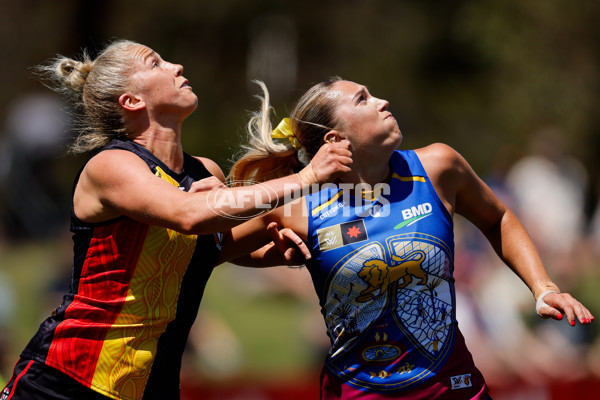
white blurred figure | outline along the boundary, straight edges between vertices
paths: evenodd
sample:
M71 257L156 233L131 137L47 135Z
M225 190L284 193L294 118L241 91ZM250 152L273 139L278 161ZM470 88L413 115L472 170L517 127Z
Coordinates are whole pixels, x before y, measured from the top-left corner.
M573 264L575 252L583 237L585 226L584 204L588 175L581 162L565 153L564 139L557 129L550 127L536 133L532 139L531 153L517 162L509 172L506 178L506 184L514 196L517 214L522 220L537 246L550 272L561 282L568 282L569 278L573 279Z
M3 140L0 144L0 199L5 209L3 219L4 225L10 225L6 230L13 236L24 236L28 238L52 235L55 230L57 221L64 220L62 205L58 204L53 165L62 150L68 137L68 123L63 108L63 103L53 95L32 93L26 95L14 102L9 110L5 124Z

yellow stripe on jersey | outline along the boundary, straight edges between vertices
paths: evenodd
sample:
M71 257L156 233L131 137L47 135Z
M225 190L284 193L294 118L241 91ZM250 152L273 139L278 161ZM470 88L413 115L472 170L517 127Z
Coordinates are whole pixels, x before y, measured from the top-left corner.
M195 250L197 235L188 235L158 226L150 226L139 258L131 278L129 291L120 314L113 323L105 338L93 378L92 386L101 390L103 394L116 400L118 392L125 398L138 399L142 398L155 355L157 351L158 340L169 324L176 316L176 306L181 288L182 281ZM157 166L156 176L177 187L178 182Z
M312 209L312 216L314 216L318 214L321 210L329 206L330 205L338 198L342 195L342 190L340 190L329 200L326 202Z
M396 173L395 172L392 176L393 179L397 179L404 182L416 181L421 182L426 182L425 179L425 177L421 176L401 176Z

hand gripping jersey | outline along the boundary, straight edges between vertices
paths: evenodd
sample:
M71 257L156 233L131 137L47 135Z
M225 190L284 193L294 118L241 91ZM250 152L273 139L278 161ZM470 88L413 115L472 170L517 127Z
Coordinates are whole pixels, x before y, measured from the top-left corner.
M323 371L322 399L376 399L394 397L413 399L453 398L458 399L485 398L487 389L481 375L474 365L457 326L455 315L455 300L453 272L453 225L451 217L434 190L416 154L412 151L395 151L391 159L392 178L387 190L374 201L367 201L349 194L342 185L327 188L306 197L309 219L309 243L313 256L308 265L319 298L332 346Z
M83 223L72 213L72 229L74 244L74 262L70 294L65 295L62 305L45 321L23 352L21 357L42 362L66 374L103 395L116 399L179 398L179 378L181 359L190 329L195 319L205 285L220 254L220 235L185 235L172 230L143 223L124 217L97 224ZM177 173L171 170L146 149L130 141L114 140L102 150L121 149L130 151L142 158L157 177L187 191L193 182L211 175L198 160L186 154L183 172Z

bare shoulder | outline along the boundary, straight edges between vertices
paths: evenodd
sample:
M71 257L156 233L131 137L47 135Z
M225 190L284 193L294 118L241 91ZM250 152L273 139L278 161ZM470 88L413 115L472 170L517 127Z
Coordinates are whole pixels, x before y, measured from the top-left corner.
M421 161L424 165L431 163L451 166L456 163L461 161L462 158L458 152L449 145L442 143L434 143L427 146L415 150Z
M82 220L88 222L98 222L110 219L121 215L121 211L111 205L118 203L114 198L125 192L124 188L132 187L154 177L144 161L132 152L124 150L113 149L103 151L92 157L86 164L82 171L74 193L73 204L76 215Z
M214 176L216 177L223 182L225 182L225 176L222 170L217 163L210 159L205 157L193 157L195 158L202 163L207 170Z
M112 149L100 152L91 158L86 164L82 172L82 178L88 179L97 184L110 183L114 184L118 182L119 177L135 176L140 173L151 175L151 172L144 161L140 157L129 151L117 149Z
M453 148L443 143L435 143L415 150L423 166L432 180L437 177L455 179L469 170L469 167L465 159Z
M457 194L473 174L471 169L465 159L454 149L446 144L439 143L435 143L428 146L415 150L428 176L438 195L452 216L454 212Z

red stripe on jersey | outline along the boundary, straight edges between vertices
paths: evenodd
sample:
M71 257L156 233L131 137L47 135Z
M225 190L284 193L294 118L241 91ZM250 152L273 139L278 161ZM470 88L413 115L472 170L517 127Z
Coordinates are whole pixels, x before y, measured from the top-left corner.
M16 378L12 386L11 392L10 393L6 399L6 400L10 400L13 396L18 384L21 377L25 375L26 374L28 370L34 362L32 359L26 366L23 370Z
M78 381L91 382L105 335L118 316L127 296L130 280L132 276L146 236L148 225L129 219L123 219L113 224L95 228L82 269L77 293L65 313L65 320L57 326L47 357L47 363L61 369L78 372Z

